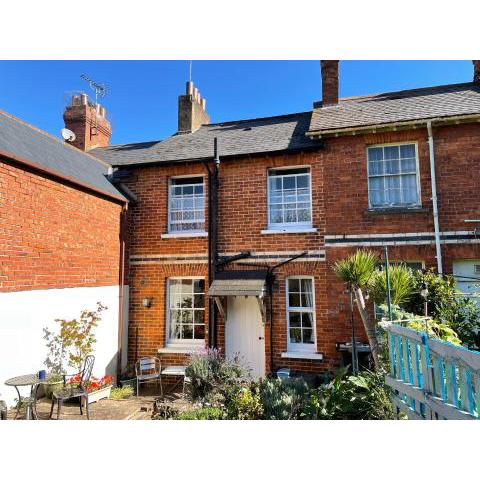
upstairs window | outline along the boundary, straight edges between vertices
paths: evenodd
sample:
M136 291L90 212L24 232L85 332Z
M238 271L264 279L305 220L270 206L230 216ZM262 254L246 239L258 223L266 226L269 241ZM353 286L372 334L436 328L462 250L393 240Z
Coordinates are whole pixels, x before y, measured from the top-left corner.
M288 348L289 351L315 351L315 326L314 303L314 291L313 278L309 277L291 277L287 279L287 314Z
M368 148L368 170L369 202L370 208L395 207L407 207L420 205L420 200L418 170L418 160L416 144L402 144L398 145L375 146Z
M276 229L302 227L311 227L312 222L311 203L310 170L307 168L298 168L294 169L277 169L268 171L268 218L269 228Z
M169 195L169 233L205 232L205 206L204 183L203 177L188 178L174 178L170 180Z

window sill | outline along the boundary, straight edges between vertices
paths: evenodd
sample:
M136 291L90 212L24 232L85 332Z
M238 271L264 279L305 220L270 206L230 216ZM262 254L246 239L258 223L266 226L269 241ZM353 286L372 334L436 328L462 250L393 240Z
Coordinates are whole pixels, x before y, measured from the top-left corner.
M318 230L315 228L301 227L296 228L272 229L261 230L261 234L293 234L312 233L316 233Z
M417 213L425 213L428 211L426 208L419 206L415 207L399 207L377 208L370 208L364 212L368 215L396 214Z
M323 358L323 354L314 352L282 352L281 355L282 358L299 359L318 360L322 360Z
M208 232L191 232L189 233L171 233L161 234L161 239L182 238L187 238L204 237L208 237Z
M200 351L205 348L205 344L189 344L191 345L179 346L175 345L163 347L158 349L157 352L161 354L182 354L186 355Z

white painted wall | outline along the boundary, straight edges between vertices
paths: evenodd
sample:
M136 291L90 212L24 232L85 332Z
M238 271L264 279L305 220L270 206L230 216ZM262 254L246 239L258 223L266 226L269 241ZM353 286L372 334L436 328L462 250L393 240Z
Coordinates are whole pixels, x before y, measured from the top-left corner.
M0 293L0 397L10 405L16 397L15 389L4 384L5 380L14 376L37 372L45 367L43 363L48 353L43 338L43 328L47 326L52 330L57 331L57 324L53 321L58 318L77 319L82 309L95 309L97 300L109 308L102 312L102 318L96 330L96 335L94 375L116 374L116 354L118 346L118 320L119 286L107 286L105 287L90 287L23 291L8 293ZM128 306L128 286L125 290L126 304Z

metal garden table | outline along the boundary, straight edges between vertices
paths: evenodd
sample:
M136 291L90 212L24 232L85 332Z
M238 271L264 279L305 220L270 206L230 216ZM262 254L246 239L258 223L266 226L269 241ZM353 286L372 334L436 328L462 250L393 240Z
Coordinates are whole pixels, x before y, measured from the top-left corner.
M18 395L18 399L17 410L15 415L15 419L17 418L22 404L26 404L26 420L38 419L36 408L37 391L41 384L48 384L52 382L48 375L45 379L39 379L37 374L28 374L11 378L6 381L4 385L15 387ZM30 386L30 397L22 397L19 390L19 387L25 387Z

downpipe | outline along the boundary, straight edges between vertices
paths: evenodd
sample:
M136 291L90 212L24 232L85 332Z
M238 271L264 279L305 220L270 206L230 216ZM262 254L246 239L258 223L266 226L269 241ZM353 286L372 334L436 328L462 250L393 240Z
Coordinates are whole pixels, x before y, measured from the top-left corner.
M440 230L439 223L438 206L436 182L435 165L434 142L432 130L432 122L428 120L427 125L428 137L431 181L432 201L435 238L435 242L438 274L443 275L442 258L440 238Z

